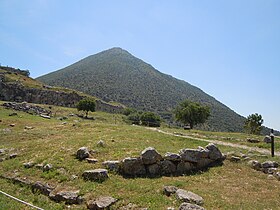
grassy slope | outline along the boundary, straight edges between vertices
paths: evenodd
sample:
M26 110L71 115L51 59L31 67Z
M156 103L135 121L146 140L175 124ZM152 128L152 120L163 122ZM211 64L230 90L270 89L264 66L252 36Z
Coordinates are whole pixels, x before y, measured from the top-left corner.
M169 198L161 194L163 185L175 185L181 188L192 191L202 196L205 200L205 209L277 209L280 204L280 193L279 182L275 180L267 180L267 175L252 170L244 163L237 164L226 161L223 166L210 169L206 172L189 176L175 177L164 177L152 179L147 178L125 179L117 174L109 173L110 179L102 183L86 182L80 178L83 171L89 169L100 168L103 161L108 160L120 160L129 156L138 156L143 149L149 146L154 146L162 155L166 152L176 152L183 148L195 148L199 146L206 146L205 142L170 136L147 130L141 127L127 125L122 122L122 116L98 112L93 114L97 120L81 120L75 117L70 117L66 120L67 124L62 125L62 121L55 119L49 120L19 112L17 116L7 116L13 111L0 108L0 148L14 148L13 152L18 152L19 156L16 158L0 162L0 173L11 173L16 170L22 176L26 176L34 180L46 181L62 188L77 189L88 199L97 197L101 195L108 195L120 199L114 208L122 206L131 202L143 207L149 207L149 209L165 209L170 206L177 207L181 204L173 196ZM63 209L67 207L63 204L58 204L49 200L46 196L33 194L29 188L12 184L6 180L0 179L1 190L46 209ZM86 146L97 151L95 156L99 161L96 165L76 160L74 155L77 149L82 146ZM26 169L21 165L28 161L33 161L37 163L52 163L56 169L47 173L34 168ZM22 205L0 195L0 209L24 209ZM74 109L62 108L57 108L57 116L65 116L76 111ZM104 148L97 147L97 142L101 139L108 145ZM230 134L222 133L216 134L210 133L204 133L204 135L226 136ZM220 147L223 152L235 150L227 147ZM10 128L13 132L7 133L3 132L3 128ZM35 127L31 130L24 130L25 125ZM79 175L79 179L71 180L71 175ZM64 168L66 173L59 173L58 168ZM74 209L82 209L86 206L73 206ZM240 134L239 138L246 139L245 135ZM15 127L9 127L11 123L16 123ZM79 124L74 120L80 120ZM273 159L279 161L278 157Z

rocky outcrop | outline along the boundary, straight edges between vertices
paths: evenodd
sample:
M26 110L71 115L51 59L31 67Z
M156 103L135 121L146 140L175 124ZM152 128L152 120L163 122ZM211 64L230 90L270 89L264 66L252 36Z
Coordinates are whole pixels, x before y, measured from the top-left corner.
M24 102L40 104L44 104L60 106L67 107L75 107L79 101L87 96L80 94L73 90L62 91L58 91L53 88L44 85L40 88L36 88L26 87L20 83L16 82L4 82L4 76L0 74L0 100L5 101L20 102ZM96 110L101 111L113 113L118 113L122 112L123 108L122 106L109 104L97 98L96 103Z

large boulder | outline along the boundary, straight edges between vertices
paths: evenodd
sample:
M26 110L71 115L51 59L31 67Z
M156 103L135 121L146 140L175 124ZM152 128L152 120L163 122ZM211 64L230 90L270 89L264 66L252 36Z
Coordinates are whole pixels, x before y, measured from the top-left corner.
M164 159L167 160L171 161L176 162L181 160L181 156L179 154L167 152L164 156Z
M87 147L82 147L78 149L76 155L77 159L82 160L83 160L89 157L90 155L89 151Z
M223 155L215 144L211 143L206 146L206 150L209 150L209 157L210 159L215 161L218 160L222 160L224 159Z
M149 164L153 164L161 160L162 160L162 156L152 147L149 147L145 149L141 152L141 157L144 164L149 165Z
M162 175L168 175L175 174L176 172L176 166L172 161L168 160L164 160L160 162L161 165Z
M103 197L99 197L98 199L94 200L89 200L87 203L87 205L88 209L93 210L105 209L109 209L111 205L112 205L117 202L117 199L113 198L114 197L105 196Z
M125 158L122 162L122 172L124 175L131 176L141 176L146 175L146 171L145 167L141 158Z
M263 168L276 168L280 165L276 162L274 161L266 161L262 163L261 166Z
M193 164L189 162L181 161L177 166L177 174L179 174L179 175L188 173L195 169L194 165Z
M161 175L161 165L160 165L156 163L155 164L149 165L148 164L147 169L148 175L153 176L157 176Z
M179 153L181 157L182 161L184 161L196 163L202 158L204 152L200 151L202 150L194 149L183 149L179 151Z
M106 169L95 169L93 170L88 170L83 172L82 177L86 180L101 182L102 182L109 178L108 175L108 173Z
M120 161L105 161L101 164L110 171L113 171L118 172L120 168Z
M176 197L181 201L189 203L194 203L198 205L202 205L204 201L202 197L192 192L181 189L178 189L176 192Z

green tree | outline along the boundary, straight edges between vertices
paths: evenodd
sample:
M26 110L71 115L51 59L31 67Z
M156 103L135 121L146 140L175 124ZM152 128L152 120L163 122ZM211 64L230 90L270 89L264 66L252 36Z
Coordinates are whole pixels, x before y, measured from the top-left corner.
M140 124L140 115L136 112L129 114L127 118L127 119L129 123L129 124L133 124L138 125Z
M198 103L187 100L185 100L178 104L174 111L176 121L178 121L186 125L189 125L191 129L196 125L200 123L204 123L208 118L210 115L210 109L208 106L204 106Z
M260 134L260 133L262 126L262 125L264 121L262 118L262 116L256 113L254 114L252 114L247 117L244 124L244 127L247 132L251 134Z
M95 111L96 103L93 99L87 98L83 98L85 99L80 100L77 105L77 107L76 105L78 111L85 111L86 115L86 119L88 117L88 113L89 111L93 112Z
M140 117L140 118L142 125L152 127L160 127L160 117L154 113L152 112L144 112Z

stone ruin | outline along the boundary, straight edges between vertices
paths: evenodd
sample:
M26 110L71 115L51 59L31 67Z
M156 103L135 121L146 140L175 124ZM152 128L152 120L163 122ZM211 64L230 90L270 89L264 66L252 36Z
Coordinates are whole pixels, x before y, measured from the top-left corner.
M139 157L129 157L125 158L121 161L107 161L103 162L103 166L110 171L114 171L126 177L147 177L170 176L178 176L206 169L212 166L222 164L223 160L225 160L225 157L215 145L211 143L206 146L206 148L199 147L198 149L181 149L178 154L168 152L163 156L157 152L155 148L149 147L144 149Z

